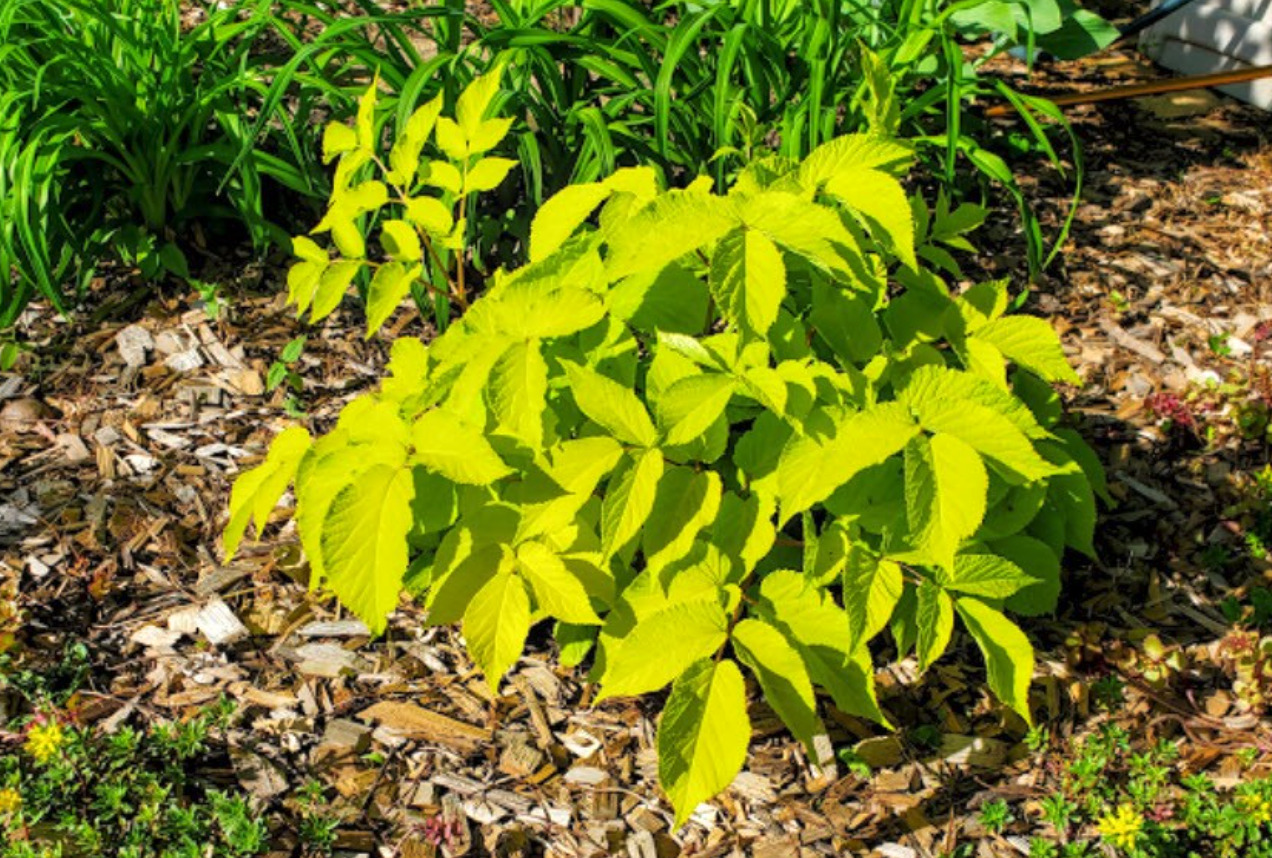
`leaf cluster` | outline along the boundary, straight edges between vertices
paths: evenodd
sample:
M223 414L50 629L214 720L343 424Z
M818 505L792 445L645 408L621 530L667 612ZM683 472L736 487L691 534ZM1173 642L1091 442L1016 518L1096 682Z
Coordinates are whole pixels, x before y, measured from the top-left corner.
M660 779L680 819L729 783L744 761L749 735L744 670L809 753L822 729L815 694L823 691L841 711L888 723L874 696L871 643L887 631L897 658L913 652L924 670L946 652L959 620L983 653L991 690L1026 721L1034 653L1010 614L1037 615L1055 609L1065 549L1090 553L1102 470L1087 445L1066 427L1051 382L1076 382L1050 326L1039 318L1009 315L1006 283L980 283L955 294L945 280L983 211L906 197L901 184L914 158L909 144L882 136L846 135L819 146L802 162L773 157L752 161L723 194L706 178L668 191L649 167L622 168L604 180L571 185L544 203L531 225L528 265L493 274L475 300L453 279L436 287L464 309L432 343L398 337L381 389L351 401L331 431L316 439L297 425L277 436L264 463L235 481L224 543L232 555L251 520L260 528L289 484L313 586L326 588L380 633L404 588L424 600L431 624L461 623L468 649L494 690L521 653L532 625L549 620L567 663L588 660L602 700L671 688L658 733ZM329 127L330 152L341 152L333 201L318 231L329 232L338 256L311 239L298 239L292 299L320 316L340 301L351 270L374 269L368 322L373 330L386 318L375 285L387 275L420 278L436 247L456 245L455 220L422 217L420 199L447 201L445 181L464 189L490 159L482 151L508 124L485 116L495 84L479 77L458 99L453 120L433 101L401 123L387 163L373 151L374 90L367 91L356 127ZM392 193L377 179L349 179L349 160L399 178ZM428 127L446 160L428 155ZM378 225L378 240L367 242L359 224Z
M172 237L191 221L240 223L259 247L284 236L269 221L265 207L266 186L314 196L321 172L304 122L294 122L293 115L306 116L325 90L302 82L288 87L289 109L262 107L280 61L262 48L287 25L264 0L185 4L162 0L11 0L0 6L0 191L0 327L11 325L33 295L40 294L62 313L84 292L99 260L116 258L152 279L166 272L188 280L185 260Z

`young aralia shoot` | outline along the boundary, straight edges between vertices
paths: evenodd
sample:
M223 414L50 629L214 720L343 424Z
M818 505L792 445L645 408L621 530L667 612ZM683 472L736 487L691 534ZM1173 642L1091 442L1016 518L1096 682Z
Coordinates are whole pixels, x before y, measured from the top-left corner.
M811 750L822 728L815 692L822 690L841 711L889 724L875 697L870 642L887 632L901 657L913 651L925 669L946 652L957 620L981 648L992 693L1028 722L1033 648L1009 614L1031 616L1055 609L1065 548L1089 554L1102 471L1090 449L1067 428L1050 382L1076 382L1051 326L1036 317L1009 315L1006 283L981 283L954 294L945 282L984 211L907 198L901 184L913 158L904 141L860 134L834 139L799 163L772 157L755 160L721 193L706 179L669 191L650 167L622 168L603 181L572 185L546 201L534 220L526 265L493 275L476 293L462 276L469 199L500 184L512 162L490 156L511 123L487 116L499 84L494 74L476 81L459 97L453 120L436 100L408 117L385 160L378 150L374 85L366 92L355 127L328 128L327 153L339 159L331 208L315 232L329 234L334 250L298 237L289 297L316 319L332 311L353 282L365 278L369 336L414 287L428 290L463 311L431 342L399 337L382 387L349 403L333 430L315 439L297 425L277 436L265 461L235 482L224 547L232 555L252 519L259 529L289 484L313 586L330 590L378 634L406 588L424 601L431 624L461 623L468 649L494 689L516 661L533 624L551 620L565 662L589 661L598 701L672 687L658 730L659 778L682 823L697 805L726 787L744 763L750 734L743 674L749 673L786 726Z

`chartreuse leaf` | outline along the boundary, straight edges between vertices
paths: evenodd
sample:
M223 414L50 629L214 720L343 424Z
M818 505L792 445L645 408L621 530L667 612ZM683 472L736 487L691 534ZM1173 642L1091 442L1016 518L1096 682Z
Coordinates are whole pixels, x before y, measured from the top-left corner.
M786 293L786 270L780 252L770 239L757 230L737 229L720 240L711 259L709 282L711 293L725 317L743 330L758 336L765 335L776 319L781 302Z
M954 436L939 434L931 437L917 436L905 448L905 486L907 517L912 544L921 558L947 569L953 568L955 555L960 543L977 529L985 513L988 479L983 463L975 450Z
M562 665L568 668L578 667L595 645L597 637L597 629L591 626L562 623L558 622L554 629L554 636L559 648L559 660Z
M1017 476L1018 481L1035 481L1055 476L1061 469L1050 463L1040 454L1023 434L1017 430L999 413L977 404L953 400L927 408L920 418L925 429L959 439L986 457L994 460Z
M511 469L500 459L481 431L468 425L450 412L434 409L420 416L411 428L411 442L413 446L413 460L457 483L475 485L488 485L511 473Z
M369 339L384 323L409 293L411 283L421 276L421 266L395 261L382 264L374 275L368 288L366 312L367 322L367 335Z
M406 203L406 216L408 220L432 235L439 236L444 236L450 233L454 225L453 217L449 208L436 198L427 196L420 196L409 199Z
M1047 432L1040 427L1026 405L1003 388L975 375L941 366L927 365L915 370L898 394L896 399L911 409L920 422L931 431L951 431L936 423L950 419L950 412L972 412L978 420L987 414L998 419L985 434L1007 434L996 425L1005 421L1028 438L1047 438Z
M995 695L1032 725L1032 720L1028 699L1028 691L1034 668L1034 654L1031 644L1021 629L1004 616L1001 612L974 598L961 598L956 601L955 606L969 632L976 641L986 661L988 684Z
M917 609L916 616L917 638L917 653L920 670L925 670L942 655L948 646L953 630L953 604L950 597L941 586L926 578L917 588Z
M498 575L510 575L514 568L514 559L506 546L486 542L476 538L471 530L460 528L449 532L444 540L435 560L434 574L426 604L428 624L433 625L451 624L461 620L476 593L489 581Z
M296 306L298 315L303 314L309 306L328 265L326 254L319 260L305 260L294 264L289 268L287 277L288 291L288 302Z
M486 113L495 96L499 92L500 80L502 73L502 65L494 65L484 74L473 79L458 98L456 106L456 120L465 137L469 139L476 137L479 132Z
M358 148L365 151L373 151L376 144L374 121L379 79L377 74L359 100L355 122L355 126Z
M389 161L390 169L386 176L386 180L400 187L407 189L413 184L419 167L421 151L431 133L443 106L444 94L439 92L437 96L426 104L416 109L408 119L404 129L400 130L390 152Z
M492 367L486 391L491 410L498 422L515 436L524 440L533 448L537 449L543 445L544 419L548 386L548 368L537 339L512 343Z
M504 180L511 169L518 163L511 159L492 157L487 157L481 159L467 171L463 185L463 193L469 193L489 191L499 186Z
M839 609L826 591L809 583L799 572L779 570L766 575L760 585L760 609L764 616L787 637L803 658L812 681L830 693L837 707L843 712L871 719L885 726L889 726L876 701L873 672L868 651L863 645L850 650L852 636L847 615Z
M407 536L412 526L411 502L414 495L414 482L409 469L374 464L337 493L323 522L321 548L326 586L377 635L385 629L388 615L396 605L408 563Z
M541 542L532 540L521 544L516 549L517 565L519 570L530 584L539 608L550 616L568 623L587 625L599 625L601 621L593 609L583 584L568 568L557 554Z
M716 597L703 597L672 604L647 616L643 616L631 631L617 641L617 645L607 648L607 663L597 702L613 697L637 695L660 689L694 663L715 653L727 640L728 617Z
M658 483L655 501L643 528L642 547L649 569L658 570L688 555L699 532L714 520L719 509L721 496L721 479L716 473L708 471L697 472L688 467L674 467L665 471Z
M317 322L329 315L340 303L353 279L364 264L359 260L336 260L321 273L313 299L310 315L310 322Z
M915 255L914 226L910 204L900 183L887 173L867 168L855 168L837 172L828 179L825 185L826 192L840 199L852 209L877 224L889 241L897 257L913 270L918 267Z
M518 281L500 290L497 295L474 306L470 312L472 323L476 329L490 329L500 334L519 339L563 337L586 329L597 323L604 315L605 309L601 300L593 293L582 288L563 285L554 277L547 283Z
M637 452L631 466L624 470L609 487L603 499L601 523L602 539L602 555L607 559L624 548L641 530L653 509L659 482L663 475L664 465L662 453L657 448Z
M612 192L604 183L587 183L567 186L544 202L534 217L531 228L530 257L532 263L546 258L557 249L581 226L597 207L609 197Z
M947 589L970 595L996 600L1005 599L1031 585L1038 583L1038 579L1031 576L1010 560L995 554L960 554L955 558L953 573L943 583Z
M386 465L398 470L406 464L407 432L393 405L358 399L344 410L336 431L319 440L303 459L296 473L295 486L297 503L295 517L303 546L311 567L311 586L321 586L326 576L321 540L326 526L326 518L336 495L373 465ZM362 415L350 415L362 402L373 407L361 409Z
M453 161L462 163L469 156L468 142L459 124L448 117L443 116L438 119L435 130L435 138L438 146L446 156ZM460 189L460 181L455 182L454 192L458 193Z
M844 607L848 617L850 630L849 651L855 651L857 645L873 638L886 626L901 595L903 584L902 572L898 564L892 561L878 558L857 543L849 549L842 577Z
M235 555L250 520L254 520L258 533L265 527L270 513L287 487L295 477L301 459L311 446L311 437L303 427L293 426L287 428L274 439L264 462L255 468L242 474L236 479L232 488L229 507L230 517L223 533L223 541L226 563Z
M725 492L722 497L716 520L711 529L711 539L724 556L737 559L740 565L739 574L750 573L770 550L775 540L776 532L772 519L775 509L773 499L754 494L743 498L732 492Z
M569 389L579 407L587 417L605 429L622 442L642 447L652 447L658 439L658 434L643 404L629 388L589 368L567 362L563 364L569 381Z
M658 421L663 428L663 442L669 446L676 446L693 442L703 435L724 411L736 387L735 379L718 372L687 376L672 384L656 401Z
M745 685L736 663L726 659L716 663L704 658L689 667L676 681L662 714L657 737L660 783L675 809L677 828L685 822L696 807L728 786L741 769L745 761L751 730L746 708Z
M355 130L340 122L334 120L325 127L322 141L323 163L329 163L337 157L347 152L353 151L358 145L358 136Z
M606 260L608 280L615 281L640 271L659 270L668 264L713 242L737 225L737 221L725 199L709 194L693 193L687 190L668 192L659 196L626 221L608 237L609 255ZM659 235L659 241L650 243L650 235Z
M792 437L782 450L776 473L778 495L781 501L782 518L787 519L825 499L837 488L865 468L878 464L901 450L919 431L919 427L905 408L895 403L886 403L850 415L838 428L833 439L822 441L810 435Z
M381 242L387 254L395 260L403 262L418 262L422 257L422 246L418 235L413 227L404 220L389 220L384 222L381 228Z
M800 165L799 176L801 184L812 189L818 188L839 173L852 170L867 169L883 170L894 174L907 168L913 158L913 151L905 143L868 134L853 134L840 136L814 149Z
M758 619L744 619L733 628L731 639L739 659L754 673L760 684L766 700L798 740L804 744L812 759L817 759L817 754L813 747L813 739L825 731L817 714L812 684L803 660L781 631Z
M1040 318L1019 315L1000 318L990 322L976 331L975 338L992 344L1004 355L1018 365L1049 381L1078 383L1080 379L1065 357L1056 333L1049 323Z
M492 692L497 694L499 682L520 656L529 631L531 618L530 599L525 580L516 574L500 573L490 578L475 594L464 612L463 633L468 649L477 665L483 672Z

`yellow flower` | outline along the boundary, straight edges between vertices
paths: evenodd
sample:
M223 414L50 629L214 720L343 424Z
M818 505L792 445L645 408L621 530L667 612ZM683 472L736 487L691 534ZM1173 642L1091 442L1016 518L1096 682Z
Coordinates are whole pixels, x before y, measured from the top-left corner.
M1265 798L1254 794L1248 794L1241 797L1239 803L1242 810L1246 815L1248 820L1256 825L1260 825L1272 822L1272 799Z
M1124 803L1118 807L1116 811L1101 818L1098 824L1098 829L1101 837L1119 849L1128 850L1135 846L1144 824L1143 816L1130 805Z
M60 725L55 720L31 727L28 731L25 745L26 749L36 761L42 764L47 762L57 754L65 739L64 733Z
M22 801L21 797L17 790L10 788L0 789L0 815L5 815L14 813L21 807Z

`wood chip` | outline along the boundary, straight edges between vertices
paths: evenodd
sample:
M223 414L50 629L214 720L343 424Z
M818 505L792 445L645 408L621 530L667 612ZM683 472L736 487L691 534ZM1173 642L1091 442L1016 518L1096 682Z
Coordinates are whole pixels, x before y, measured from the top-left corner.
M412 738L444 745L464 753L472 752L488 744L492 738L491 732L412 704L393 701L382 701L360 712L357 717L379 723Z

